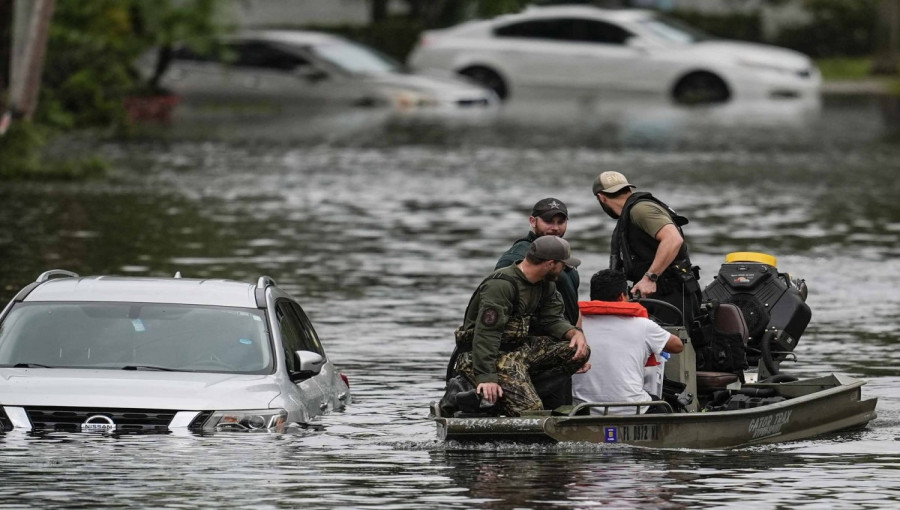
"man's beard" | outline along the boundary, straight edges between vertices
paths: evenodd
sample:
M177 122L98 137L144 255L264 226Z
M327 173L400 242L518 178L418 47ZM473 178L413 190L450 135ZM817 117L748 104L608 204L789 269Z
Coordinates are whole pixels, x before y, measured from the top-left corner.
M618 219L619 215L614 212L610 207L605 204L601 202L600 201L600 205L604 212L613 219Z
M552 273L547 273L544 278L545 282L546 281L556 282L559 278L560 273L554 273L550 272Z

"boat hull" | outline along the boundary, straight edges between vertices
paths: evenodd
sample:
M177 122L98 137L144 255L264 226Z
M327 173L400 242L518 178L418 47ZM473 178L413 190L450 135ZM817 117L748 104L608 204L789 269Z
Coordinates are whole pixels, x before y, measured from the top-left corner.
M745 385L760 388L773 387L788 400L754 408L727 411L607 416L597 415L558 415L548 414L519 417L487 417L453 418L435 416L439 438L446 440L467 441L535 441L622 444L659 448L721 449L751 445L799 440L837 431L862 427L876 417L875 408L878 399L862 399L861 388L866 382L845 376L832 375L824 377L791 382Z

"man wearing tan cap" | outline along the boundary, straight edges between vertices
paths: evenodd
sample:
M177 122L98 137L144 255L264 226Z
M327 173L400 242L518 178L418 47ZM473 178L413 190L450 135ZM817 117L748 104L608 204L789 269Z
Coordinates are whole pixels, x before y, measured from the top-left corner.
M497 405L499 412L508 416L518 416L524 411L543 409L543 404L533 385L530 374L552 369L561 370L569 375L590 368L585 365L590 353L582 332L568 321L563 314L563 304L554 284L565 267L577 267L581 261L572 256L568 241L550 235L537 238L529 247L524 260L495 271L478 286L467 307L463 324L456 332L457 350L459 354L449 375L458 374L471 384L484 401ZM441 407L450 399L451 376L448 380L448 393L442 400Z
M665 301L674 305L682 312L681 323L690 326L699 307L701 293L698 281L699 269L691 264L681 227L689 221L648 192L636 192L623 174L613 171L606 171L598 175L593 184L592 190L605 212L617 221L611 242L611 269L623 271L632 283L631 294Z

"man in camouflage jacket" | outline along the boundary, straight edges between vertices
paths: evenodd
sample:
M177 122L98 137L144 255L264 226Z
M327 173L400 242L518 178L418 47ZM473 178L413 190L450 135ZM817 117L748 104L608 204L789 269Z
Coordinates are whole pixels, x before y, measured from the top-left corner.
M568 242L556 236L543 236L533 241L523 261L496 271L483 281L470 300L463 326L457 330L457 349L461 352L455 369L474 385L477 393L490 403L498 402L501 413L510 416L518 416L524 411L543 409L541 401L531 382L530 374L551 369L561 369L570 374L589 369L586 363L589 353L583 333L565 318L563 303L554 283L565 267L577 267L581 262L572 256Z

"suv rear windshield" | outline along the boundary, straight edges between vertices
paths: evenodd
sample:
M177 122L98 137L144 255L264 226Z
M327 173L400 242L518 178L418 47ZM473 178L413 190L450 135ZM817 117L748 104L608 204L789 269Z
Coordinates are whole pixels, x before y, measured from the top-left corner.
M273 369L272 349L264 311L255 309L188 305L134 303L45 303L17 303L0 326L0 367L92 368L139 370L161 370L252 374L271 373Z

